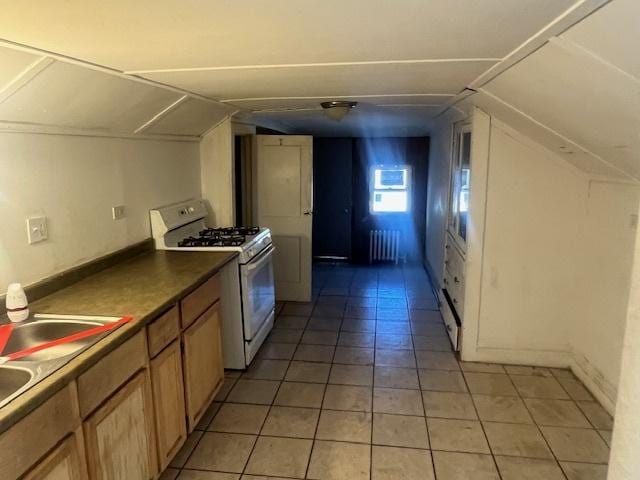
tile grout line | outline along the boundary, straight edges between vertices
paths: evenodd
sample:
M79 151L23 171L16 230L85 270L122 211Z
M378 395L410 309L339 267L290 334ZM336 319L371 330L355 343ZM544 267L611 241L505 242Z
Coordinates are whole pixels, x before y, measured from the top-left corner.
M532 420L538 432L544 441L555 462L563 477L567 480L567 477L556 455L548 441L539 425L528 406L525 399L529 397L523 397L521 391L517 387L511 376L507 373L509 380L515 389L519 396L520 401L521 401Z
M410 328L413 354L416 368L415 369L416 375L417 375L420 399L422 405L422 409L424 417L424 423L426 428L428 445L429 449L429 456L431 460L431 463L434 480L437 480L437 475L433 453L433 447L431 443L431 439L429 425L427 419L427 413L426 408L424 402L424 397L422 387L422 383L420 379L419 371L418 366L418 360L415 347L415 343L413 341L413 333L414 329L413 324L410 317L409 328Z

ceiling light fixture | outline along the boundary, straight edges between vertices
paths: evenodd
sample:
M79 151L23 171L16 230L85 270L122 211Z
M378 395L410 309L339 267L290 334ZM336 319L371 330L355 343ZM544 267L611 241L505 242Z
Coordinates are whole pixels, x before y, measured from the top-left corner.
M353 108L357 106L358 102L350 101L329 101L327 102L322 102L321 107L323 108L326 115L333 120L339 121L343 119L349 112Z

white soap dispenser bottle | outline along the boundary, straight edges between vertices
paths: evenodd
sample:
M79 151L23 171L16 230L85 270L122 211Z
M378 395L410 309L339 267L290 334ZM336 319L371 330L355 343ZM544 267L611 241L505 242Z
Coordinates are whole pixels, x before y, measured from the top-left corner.
M6 298L7 315L12 322L21 322L25 320L29 317L29 311L27 297L20 283L11 283L8 287Z

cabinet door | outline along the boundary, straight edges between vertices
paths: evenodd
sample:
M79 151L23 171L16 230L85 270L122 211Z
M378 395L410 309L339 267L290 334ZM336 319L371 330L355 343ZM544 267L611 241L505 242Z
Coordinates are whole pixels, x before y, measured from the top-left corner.
M175 454L179 450L186 438L185 406L183 381L182 360L179 341L177 339L165 349L150 362L150 366L155 413L158 456L161 470L165 469Z
M204 413L222 384L224 376L221 342L221 324L219 314L219 301L198 318L183 334L184 373L187 413L189 432L193 430Z
M154 478L157 472L157 468L152 400L148 372L145 368L131 379L89 417L84 424L87 460L90 478L96 480L127 479L141 480Z
M81 431L79 435L72 434L67 437L43 459L29 472L25 475L24 480L81 480L86 478L83 452Z

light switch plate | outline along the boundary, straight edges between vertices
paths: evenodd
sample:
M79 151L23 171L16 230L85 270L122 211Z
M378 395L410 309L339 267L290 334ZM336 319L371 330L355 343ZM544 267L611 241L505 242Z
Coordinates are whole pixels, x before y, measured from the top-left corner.
M47 219L43 216L38 217L32 217L27 219L28 241L29 245L48 239Z
M116 206L112 207L112 216L113 220L116 220L121 219L125 217L125 206L123 205L119 205L121 206Z

